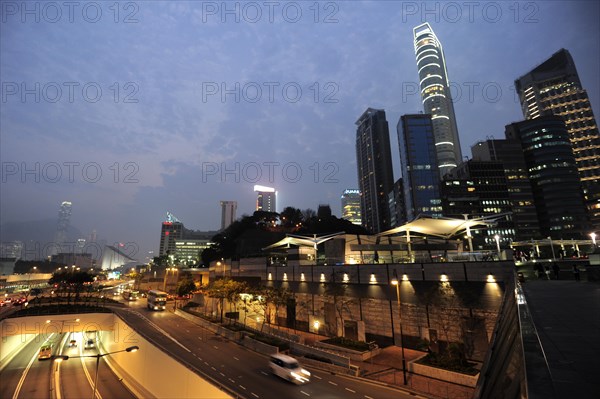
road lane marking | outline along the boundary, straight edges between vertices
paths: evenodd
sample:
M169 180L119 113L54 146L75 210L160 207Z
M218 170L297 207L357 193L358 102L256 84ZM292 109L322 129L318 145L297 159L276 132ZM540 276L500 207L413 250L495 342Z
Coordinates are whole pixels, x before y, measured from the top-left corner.
M216 368L212 366L211 365L211 369L215 371L216 371Z
M234 359L239 361L239 359L238 358L234 356L233 359L234 357Z
M17 399L19 395L21 388L28 373L33 363L38 357L38 353L36 351L33 356L31 360L25 369L18 383L13 396L13 399Z
M214 348L218 350L218 347L213 345Z
M224 377L225 377L225 374L221 372L219 374Z
M262 374L267 375L269 374L263 371L261 371Z
M375 399L367 395L363 395L366 397L364 398L371 399Z
M307 396L309 396L311 395L303 391L301 391L301 393Z
M357 392L349 388L345 388L345 390L349 391L350 392L355 393Z
M251 392L251 396L252 395L257 398L258 398L260 397L256 394Z
M228 378L230 382L231 381L233 383L235 383L235 380L231 378Z
M330 381L328 381L330 385L331 384L335 386L339 385L338 384L334 382Z
M204 364L208 366L210 364L208 362L204 361Z
M246 390L246 387L245 387L241 385L239 385L239 387L245 390Z
M318 376L319 375L313 374L312 376L320 380L323 378Z

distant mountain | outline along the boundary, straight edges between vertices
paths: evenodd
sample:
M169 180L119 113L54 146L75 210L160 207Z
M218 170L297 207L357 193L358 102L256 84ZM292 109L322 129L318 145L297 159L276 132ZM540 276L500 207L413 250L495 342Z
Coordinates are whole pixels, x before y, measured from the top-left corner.
M38 243L42 246L53 242L57 227L57 219L46 219L44 220L22 222L10 222L0 224L0 241L4 242L11 241L21 241L27 243L32 241ZM76 227L70 226L67 231L67 242L75 243L78 238L88 238Z

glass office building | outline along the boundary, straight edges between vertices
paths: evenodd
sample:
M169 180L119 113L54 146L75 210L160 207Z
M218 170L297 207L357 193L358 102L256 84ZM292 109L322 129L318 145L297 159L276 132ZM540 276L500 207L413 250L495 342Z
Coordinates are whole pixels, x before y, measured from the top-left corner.
M439 188L439 176L435 146L434 134L431 115L426 114L401 115L397 127L404 195L406 220L411 221L420 214L424 214L436 217L442 216L442 209Z
M521 103L523 114L527 119L534 119L544 115L559 115L564 119L572 146L579 174L583 187L589 214L593 224L596 229L600 228L600 133L591 106L587 92L583 88L572 57L567 49L561 49L541 64L515 81L515 86Z
M390 228L390 216L388 200L388 194L393 188L393 174L388 124L384 110L368 108L357 121L356 143L359 189L361 193L361 212L362 226L372 233L382 232Z
M557 239L580 239L586 237L590 227L588 216L585 206L583 192L572 147L564 120L559 116L541 116L537 118L507 125L505 130L506 138L520 142L525 159L532 188L533 196L538 216L540 232L543 237L551 237Z

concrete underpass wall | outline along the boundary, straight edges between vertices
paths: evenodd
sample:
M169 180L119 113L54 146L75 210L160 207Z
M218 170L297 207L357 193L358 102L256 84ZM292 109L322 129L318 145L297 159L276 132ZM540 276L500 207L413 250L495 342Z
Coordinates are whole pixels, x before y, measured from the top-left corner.
M39 336L35 334L24 334L22 335L17 335L3 336L0 342L0 371L2 371L6 365L24 346Z
M213 398L218 399L231 397L190 370L139 335L118 317L114 315L114 330L100 331L99 336L102 352L109 352L122 350L134 345L139 346L140 350L132 353L123 352L110 355L111 364L116 368L117 373L122 375L129 383L132 390L142 397L169 398Z
M84 333L85 337L93 338L93 330L98 332L100 354L122 350L135 345L139 347L139 351L130 353L126 352L112 354L104 357L133 393L142 398L210 398L221 399L232 397L211 384L155 346L138 334L117 316L111 313L93 313L91 314L78 314L24 317L5 319L0 322L0 330L2 334L0 342L0 370L26 344L37 338L41 345L46 339L57 337L56 333L65 332Z

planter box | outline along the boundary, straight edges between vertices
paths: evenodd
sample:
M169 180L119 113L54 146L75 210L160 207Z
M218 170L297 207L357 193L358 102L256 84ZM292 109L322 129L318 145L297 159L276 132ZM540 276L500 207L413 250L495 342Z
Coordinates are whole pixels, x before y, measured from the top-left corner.
M326 349L335 352L342 354L350 358L350 360L357 361L364 361L369 359L377 355L381 352L381 348L377 348L373 350L369 351L359 351L350 349L340 346L325 343L320 341L315 341L314 346Z
M458 384L474 388L476 385L480 374L473 375L465 374L431 366L418 363L417 362L428 355L424 355L414 360L409 362L407 367L410 372L434 378L456 384Z

